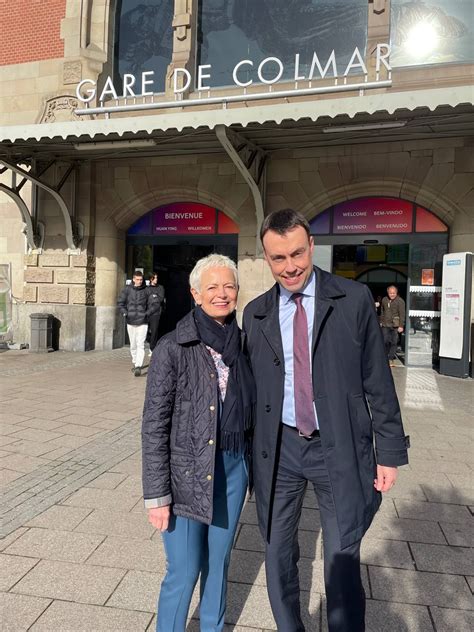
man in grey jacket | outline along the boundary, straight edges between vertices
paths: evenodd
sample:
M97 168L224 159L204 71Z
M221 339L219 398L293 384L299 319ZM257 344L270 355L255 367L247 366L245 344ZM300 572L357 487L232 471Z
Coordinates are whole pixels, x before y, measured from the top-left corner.
M394 361L396 358L396 350L399 334L403 333L405 324L405 302L398 294L398 288L394 285L387 287L387 296L383 298L381 306L381 313L380 322L382 330L385 348L390 366L394 366Z

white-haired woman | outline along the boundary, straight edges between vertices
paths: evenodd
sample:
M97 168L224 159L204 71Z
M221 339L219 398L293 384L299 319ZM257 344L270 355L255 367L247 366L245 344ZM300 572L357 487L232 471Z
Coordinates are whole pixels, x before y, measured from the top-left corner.
M190 284L196 307L178 323L175 330L161 339L155 349L149 370L142 428L144 498L151 524L161 530L167 559L167 573L162 583L158 604L157 632L184 632L193 590L200 576L200 632L215 632L223 629L226 600L227 571L235 532L247 489L248 471L246 462L251 434L255 396L253 379L246 359L241 350L241 333L234 318L239 288L236 264L226 256L214 254L198 261L190 276Z

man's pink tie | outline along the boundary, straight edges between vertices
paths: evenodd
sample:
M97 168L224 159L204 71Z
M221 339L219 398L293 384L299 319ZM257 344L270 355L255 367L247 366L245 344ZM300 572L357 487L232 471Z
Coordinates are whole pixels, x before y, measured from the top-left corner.
M294 366L294 392L295 406L296 426L300 433L305 436L310 436L316 429L316 419L314 410L310 355L309 350L308 328L307 315L302 303L303 295L299 293L291 295L296 305L296 310L293 322L293 344Z

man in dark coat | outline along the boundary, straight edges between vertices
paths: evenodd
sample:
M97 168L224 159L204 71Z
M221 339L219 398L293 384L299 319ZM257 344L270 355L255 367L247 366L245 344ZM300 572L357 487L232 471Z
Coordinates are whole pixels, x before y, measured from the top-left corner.
M299 552L297 534L304 494L308 481L314 486L319 505L324 547L324 571L330 632L362 632L365 628L365 596L360 575L360 543L381 502L381 493L389 490L395 482L398 466L406 464L409 439L404 434L399 407L371 295L364 285L327 273L312 265L313 242L306 219L291 209L271 213L262 223L261 236L266 260L277 283L266 293L252 301L244 310L243 325L246 345L257 387L257 407L253 454L254 481L259 525L266 544L265 559L269 597L279 632L303 632L304 628L300 613L298 569Z
M136 377L140 377L145 355L145 343L148 327L148 317L149 297L143 274L140 270L135 270L132 277L132 284L124 287L118 299L117 304L122 314L126 319L128 336L130 341L130 350L133 365L132 371Z
M149 326L148 330L150 350L150 355L156 346L159 336L159 325L162 312L166 303L164 287L158 283L158 274L154 271L150 277L150 283L148 287L148 308L147 313Z

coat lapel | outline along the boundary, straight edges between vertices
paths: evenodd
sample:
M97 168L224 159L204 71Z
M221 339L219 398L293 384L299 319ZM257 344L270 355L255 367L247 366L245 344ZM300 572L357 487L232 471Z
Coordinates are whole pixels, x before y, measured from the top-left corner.
M265 307L267 307L260 313L254 316L260 320L260 326L264 336L272 350L283 366L283 349L282 342L279 319L279 296L278 287L276 284L272 289Z
M313 330L312 351L313 354L325 324L330 316L334 308L334 299L345 296L345 292L339 285L335 276L324 271L315 266L314 269L316 276L316 292L314 316Z
M319 296L316 290L316 303L314 317L312 347L312 352L314 353L319 337L326 320L333 309L333 300Z

